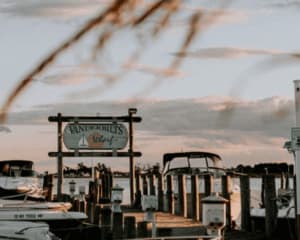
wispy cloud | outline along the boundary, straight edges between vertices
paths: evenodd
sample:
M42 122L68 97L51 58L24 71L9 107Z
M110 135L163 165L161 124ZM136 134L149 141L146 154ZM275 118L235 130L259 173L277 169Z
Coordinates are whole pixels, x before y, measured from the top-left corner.
M211 97L191 99L164 100L154 99L142 99L138 101L78 103L74 102L51 105L42 105L30 111L12 112L9 116L9 124L20 125L34 125L40 135L34 137L37 139L52 136L51 146L55 149L55 126L48 123L48 115L56 115L58 111L65 115L92 115L113 116L126 115L128 107L138 107L137 115L143 118L142 122L134 125L135 131L135 141L136 151L143 151L143 163L153 163L161 161L163 153L178 151L209 151L219 153L223 158L228 167L240 164L254 164L258 162L291 161L292 157L282 148L284 142L290 138L290 130L294 120L293 101L287 98L277 97L262 99L255 101L249 101L224 97ZM224 103L226 99L236 102L236 107L229 125L224 128L217 121L220 114L224 109ZM49 151L49 143L45 141L43 146L45 152ZM108 163L114 167L121 167L112 163ZM49 133L53 127L52 135ZM45 127L46 131L42 131Z
M185 74L183 72L176 69L168 68L161 68L147 65L143 64L133 63L127 63L123 65L123 68L130 70L140 71L142 72L151 74L156 76L165 77L175 77L180 78L185 76Z
M189 136L199 136L199 133L205 131L224 130L223 126L218 124L218 117L226 108L223 97L210 97L208 98L168 100L152 100L140 99L136 102L132 101L116 102L101 102L79 103L74 102L51 105L41 106L30 111L22 112L12 112L9 119L9 123L18 124L38 123L42 119L47 120L49 114L57 115L57 111L67 115L80 114L89 115L98 113L101 109L101 115L118 114L122 114L128 107L138 107L138 112L144 119L142 123L136 126L141 130L146 131L150 131L154 134L172 136L182 135ZM274 97L253 101L249 101L238 99L231 99L235 104L232 120L226 129L230 131L261 132L276 137L284 137L288 136L290 127L293 123L293 102L289 99L278 97Z
M191 52L179 53L181 52L175 53L175 54L181 57L187 57L208 59L212 58L213 59L231 59L244 57L251 56L258 56L262 55L267 56L273 56L287 54L286 52L279 51L279 50L257 49L246 48L228 47L212 47L210 48L202 48L198 50Z
M103 7L103 4L107 5L107 1L95 0L88 0L78 1L66 0L62 1L58 0L53 0L49 1L47 0L41 1L33 0L15 1L10 1L0 3L0 13L10 14L17 16L34 17L38 17L60 19L69 19L74 17L83 16L89 15L95 12L95 10L101 10L101 7Z
M300 8L300 4L299 0L276 0L274 1L265 1L265 6L270 7L281 9L283 9L285 8L298 10Z

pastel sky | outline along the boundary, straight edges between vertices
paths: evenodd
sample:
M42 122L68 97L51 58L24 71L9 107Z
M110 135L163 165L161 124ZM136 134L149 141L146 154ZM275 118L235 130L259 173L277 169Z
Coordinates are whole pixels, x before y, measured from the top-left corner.
M153 164L162 161L162 153L180 151L212 151L222 156L225 166L229 167L244 164L252 165L262 162L293 162L292 156L281 146L290 138L290 130L294 125L294 111L293 80L299 79L299 50L300 34L298 30L300 1L296 0L280 0L230 1L218 16L202 28L183 57L182 65L177 70L169 70L169 65L177 53L187 31L189 15L198 9L202 9L208 14L219 11L221 1L197 0L185 0L179 13L173 18L168 29L155 38L151 38L147 35L151 26L157 20L154 16L146 25L142 25L135 29L128 28L116 32L104 48L93 59L90 54L101 32L107 31L107 26L97 28L62 55L45 71L36 78L17 99L10 110L6 123L0 126L1 144L0 143L1 159L30 159L35 161L37 170L55 172L56 160L48 157L48 151L56 151L56 124L48 122L48 116L55 115L60 111L64 115L126 115L128 107L136 107L143 121L135 125L135 149L142 152L143 156L135 161L141 164ZM44 57L76 31L89 19L105 9L111 1L99 0L83 0L79 1L65 0L2 0L0 4L0 65L1 73L0 104L2 105L18 82ZM67 166L74 166L83 160L87 165L102 161L113 168L128 170L128 159L79 159L81 158L63 160ZM154 1L137 1L143 7ZM234 108L228 110L228 102L234 103ZM137 49L141 53L132 59Z

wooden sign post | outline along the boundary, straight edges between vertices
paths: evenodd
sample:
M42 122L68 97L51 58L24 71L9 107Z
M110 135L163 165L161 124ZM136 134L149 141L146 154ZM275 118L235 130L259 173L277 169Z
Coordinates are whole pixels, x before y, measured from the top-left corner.
M111 116L64 116L60 113L55 116L48 116L48 122L57 122L57 152L49 152L48 157L57 157L57 199L61 201L62 194L63 172L63 157L129 157L130 186L131 206L134 202L135 191L134 184L135 174L134 172L135 168L134 157L140 157L142 152L134 152L133 147L133 122L141 122L142 118L141 117L133 116L138 110L134 108L130 108L128 111L128 116L119 116L115 117ZM117 151L126 147L129 138L129 147L128 151ZM72 151L63 152L63 140L66 147L67 148ZM126 128L121 122L127 122L129 125L129 133ZM64 132L62 131L63 121L68 123L65 127ZM106 151L88 151L90 150L108 150Z

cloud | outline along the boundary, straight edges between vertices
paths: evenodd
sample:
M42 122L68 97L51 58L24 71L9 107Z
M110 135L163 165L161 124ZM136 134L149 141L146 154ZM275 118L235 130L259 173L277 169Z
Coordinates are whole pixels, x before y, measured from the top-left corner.
M296 10L300 8L300 1L298 0L287 0L289 1L283 0L277 0L275 1L266 1L265 5L268 7L270 7L278 9L283 9L287 8L290 9L294 9Z
M60 19L69 19L74 17L85 16L89 15L97 10L101 10L103 4L107 4L107 1L91 0L76 1L68 0L60 1L62 0L45 0L41 1L35 0L25 0L21 1L13 0L11 1L7 1L0 3L0 13L3 13L18 16L32 17L53 18L57 20Z
M237 47L214 47L210 48L202 48L193 52L177 53L175 54L181 57L189 57L196 58L211 59L209 58L216 59L231 59L244 57L251 56L260 56L258 55L272 56L286 54L286 53L277 50L259 49L235 48Z
M146 99L137 101L76 103L72 102L53 105L41 105L31 110L20 112L12 112L9 116L8 123L14 125L16 129L22 129L22 125L32 125L36 129L30 128L34 140L44 139L39 143L32 144L38 151L42 151L44 155L56 148L56 124L47 122L50 115L56 116L59 111L64 115L105 116L122 116L127 115L128 108L135 106L138 110L137 115L142 117L142 122L134 124L135 133L134 138L134 149L143 153L142 159L138 161L142 164L161 162L162 156L166 152L189 151L208 151L220 154L224 160L226 166L234 166L242 163L253 165L259 162L287 162L292 161L292 156L282 147L284 142L290 138L290 132L294 122L294 105L291 99L275 97L251 101L226 97L217 97L211 96L202 98L170 100ZM236 107L230 122L225 128L217 122L224 108L224 100L230 100L236 103ZM20 131L14 131L14 137L21 141L24 137ZM121 167L110 160L109 165L115 168ZM6 148L10 143L6 143ZM43 144L42 148L38 144ZM31 147L27 147L28 152Z
M294 114L293 107L293 101L287 98L277 97L268 98L255 101L218 97L206 97L204 98L169 100L161 100L139 99L138 101L110 102L92 102L78 103L72 102L53 105L44 105L38 106L34 109L22 112L12 112L9 116L9 123L18 124L29 124L40 123L42 119L47 120L49 114L55 115L60 112L66 115L95 115L98 113L101 115L122 115L127 114L128 107L137 107L139 115L143 117L142 123L137 125L138 129L151 132L158 135L171 136L183 135L188 137L193 136L197 136L201 133L208 131L218 130L219 131L224 130L219 118L226 109L226 103L225 99L231 99L234 103L235 108L230 122L226 128L227 131L262 132L271 136L278 137L285 137L289 134L289 130L293 123Z
M164 77L174 77L181 78L185 76L186 75L182 72L176 69L167 68L155 67L147 65L135 63L128 63L123 65L123 68L130 70L134 70L139 71L157 76Z

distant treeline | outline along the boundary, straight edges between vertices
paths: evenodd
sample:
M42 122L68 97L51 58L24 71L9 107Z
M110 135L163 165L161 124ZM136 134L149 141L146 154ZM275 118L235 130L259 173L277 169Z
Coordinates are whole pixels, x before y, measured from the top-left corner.
M274 174L278 175L284 173L288 173L291 175L295 174L294 173L294 165L285 163L260 163L262 164L257 164L252 167L253 166L245 165L247 166L242 165L238 165L236 168L232 169L233 171L241 173L252 174L254 175L259 174L257 175L266 174Z
M83 162L81 162L74 168L72 168L68 166L64 166L63 172L65 178L78 178L84 178L84 177L88 178L92 177L92 175L93 167L90 167L86 166ZM98 163L94 166L100 173L111 172L111 169L103 164L99 163ZM129 173L127 172L126 172L117 171L113 172L114 177L129 177Z

